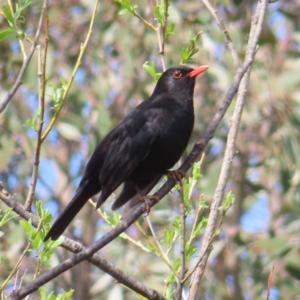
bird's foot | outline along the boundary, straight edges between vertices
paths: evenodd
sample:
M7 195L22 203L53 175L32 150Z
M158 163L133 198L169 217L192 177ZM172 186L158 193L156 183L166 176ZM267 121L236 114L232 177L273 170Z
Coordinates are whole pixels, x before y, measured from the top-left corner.
M139 199L142 201L144 201L146 205L145 216L148 216L150 212L151 206L151 200L155 200L157 202L161 201L159 200L161 199L157 196L147 195L139 195Z
M166 172L167 177L175 180L176 184L177 184L182 181L180 180L185 177L186 173L178 169L177 170L173 170L169 171Z

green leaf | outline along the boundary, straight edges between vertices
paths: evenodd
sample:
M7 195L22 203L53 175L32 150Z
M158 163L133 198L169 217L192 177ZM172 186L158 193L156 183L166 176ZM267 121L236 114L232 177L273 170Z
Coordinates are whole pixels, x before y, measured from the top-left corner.
M194 238L201 233L202 230L206 228L208 223L208 219L203 217L201 221L200 221L196 227L195 232L194 230L193 235L192 237Z
M197 251L198 249L187 243L186 242L185 250L185 254L186 260L190 260Z
M119 214L115 212L113 212L112 216L107 216L107 220L113 225L116 226L120 224L122 219L122 216Z
M175 25L175 23L170 23L167 28L166 35L166 37L168 37L172 35L174 35Z
M64 237L60 236L62 237L60 237L56 240L55 241L51 241L50 247L48 248L53 249L54 249L61 245L63 243L64 239Z
M27 220L29 221L20 220L20 224L23 228L28 238L30 239L33 231L34 229L33 230L31 219Z
M126 8L122 9L121 9L118 14L121 15L126 14L131 12Z
M169 247L171 244L175 235L175 230L171 230L165 229L164 232L165 240L164 240L167 246Z
M176 282L176 278L174 274L172 273L174 272L170 272L169 276L165 279L165 283L171 283Z
M173 263L173 266L174 270L178 271L180 269L181 265L181 258L177 258Z
M161 22L160 8L157 6L155 6L153 11L154 17L154 19L158 21L160 24Z
M201 168L199 162L198 163L194 163L193 166L192 175L194 180L196 180L196 181L200 179L201 174L200 170L201 172Z
M9 209L5 210L5 214L4 215L0 221L0 227L4 226L7 222L15 217L16 216L9 217L9 216L11 213L13 209L11 208L7 208Z
M199 50L200 49L196 48L196 43L200 36L201 32L198 32L195 37L190 34L190 37L188 46L181 51L181 60L180 64L184 64L190 62L194 62L195 60L195 59L191 57L194 56Z
M161 75L162 75L161 73L157 73L155 67L154 63L153 62L149 62L147 61L143 64L143 68L146 69L147 72L153 77L156 82L157 82Z
M40 112L40 108L38 108L31 119L28 119L24 125L25 126L33 130L37 130L36 123L37 118Z
M14 18L13 13L11 10L10 6L7 4L3 6L1 11L0 11L3 16L5 17L8 22L10 26L11 27L16 29L14 22Z
M40 218L43 216L43 212L42 201L37 201L36 204L38 215Z
M230 192L226 193L225 200L224 209L225 213L233 204L235 200L235 197L233 193L231 192L233 191L228 191Z
M138 6L136 5L133 6L129 0L116 0L117 3L121 4L124 9L120 10L118 14L120 15L128 13L134 13L136 12L136 8L138 8Z
M165 296L167 300L170 300L174 298L176 294L176 289L170 284L169 284L165 292ZM173 280L172 282L174 282Z
M41 246L43 243L43 239L41 237L41 233L39 232L37 232L33 240L32 241L32 246L37 250L39 250Z
M60 77L60 83L62 84L62 88L65 90L67 87L68 82L64 79L65 78Z
M10 35L11 34L16 33L15 29L9 28L7 29L6 29L0 32L0 40L1 40Z
M156 21L158 21L164 28L166 21L168 17L168 7L166 1L160 1L157 6L154 7L153 13ZM168 4L169 6L169 3Z
M176 216L174 221L172 227L179 236L181 233L181 220L179 216Z
M146 247L148 249L152 252L150 253L156 254L156 250L151 244L147 244Z
M43 220L44 224L48 224L53 220L53 216L47 211L47 212L44 217Z
M158 81L162 74L163 73L156 73L155 78L154 78L156 82Z

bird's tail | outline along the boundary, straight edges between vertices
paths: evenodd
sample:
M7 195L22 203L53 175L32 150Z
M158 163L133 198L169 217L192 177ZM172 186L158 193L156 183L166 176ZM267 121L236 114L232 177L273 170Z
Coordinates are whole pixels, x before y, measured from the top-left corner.
M87 180L79 187L74 196L67 206L59 216L54 223L45 237L45 241L49 239L55 240L59 238L66 228L75 217L87 201L91 197L98 193L101 189L98 184L92 183L91 181Z

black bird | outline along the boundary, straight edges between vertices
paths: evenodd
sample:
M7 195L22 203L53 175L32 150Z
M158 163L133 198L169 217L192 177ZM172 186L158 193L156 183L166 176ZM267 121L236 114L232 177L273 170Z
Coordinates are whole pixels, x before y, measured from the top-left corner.
M45 238L55 240L61 235L89 198L101 191L96 207L99 208L106 200L123 182L124 184L122 192L112 205L112 209L116 210L137 195L141 198L145 197L164 174L168 172L180 158L187 145L193 129L194 119L193 96L196 76L206 71L209 66L201 66L194 68L186 66L179 66L171 68L164 72L158 81L152 95L138 106L114 129L99 143L87 164L84 175L73 198L52 226Z

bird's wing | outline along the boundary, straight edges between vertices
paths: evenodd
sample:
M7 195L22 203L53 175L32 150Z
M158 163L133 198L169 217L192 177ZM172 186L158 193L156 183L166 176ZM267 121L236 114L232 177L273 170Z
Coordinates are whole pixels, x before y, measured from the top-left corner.
M157 119L158 117L153 115L153 117L144 118L144 122L138 122L131 118L127 120L129 122L123 122L118 129L119 133L118 137L111 144L103 165L100 175L100 180L102 187L106 186L113 190L117 188L136 168L141 161L145 159L151 150L158 133L158 124Z
M102 191L97 202L97 208L100 207L113 191L121 184L128 179L138 166L148 155L151 151L154 143L161 131L162 123L166 121L166 111L157 106L152 104L148 99L141 104L115 129L116 137L111 143L106 155L104 163L101 169L99 178L102 187Z

